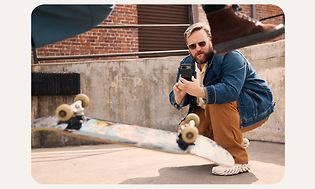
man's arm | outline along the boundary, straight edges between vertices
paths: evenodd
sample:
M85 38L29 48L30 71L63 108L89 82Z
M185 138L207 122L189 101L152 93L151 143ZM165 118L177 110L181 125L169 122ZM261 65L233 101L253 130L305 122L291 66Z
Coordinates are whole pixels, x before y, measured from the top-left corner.
M238 98L246 78L246 60L239 52L233 51L233 52L226 54L223 60L222 67L222 78L220 83L213 85L206 86L205 95L207 104L221 104L237 100Z

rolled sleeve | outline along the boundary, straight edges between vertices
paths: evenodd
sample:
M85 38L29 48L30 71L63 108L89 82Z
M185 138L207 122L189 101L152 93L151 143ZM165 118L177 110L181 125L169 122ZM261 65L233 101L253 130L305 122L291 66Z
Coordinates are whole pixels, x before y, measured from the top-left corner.
M211 86L208 86L204 88L205 92L206 99L205 99L207 104L215 104L216 102L216 98L215 87L213 85L209 85Z

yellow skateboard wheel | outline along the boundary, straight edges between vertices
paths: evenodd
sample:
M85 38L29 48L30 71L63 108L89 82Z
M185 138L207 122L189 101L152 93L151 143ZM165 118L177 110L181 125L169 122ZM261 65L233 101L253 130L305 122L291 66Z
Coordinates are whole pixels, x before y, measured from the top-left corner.
M57 118L61 121L68 121L73 115L73 111L70 105L66 104L61 104L63 105L58 106L55 112Z
M87 107L89 105L90 101L88 96L84 94L79 94L75 96L74 101L80 101L78 100L82 101L82 104L83 108Z
M185 143L189 144L194 143L198 135L198 129L196 127L192 126L187 126L182 132L182 138Z
M200 122L200 119L198 115L194 113L189 113L191 114L188 114L185 120L186 123L189 123L192 119L195 123L195 127L199 127L198 126Z

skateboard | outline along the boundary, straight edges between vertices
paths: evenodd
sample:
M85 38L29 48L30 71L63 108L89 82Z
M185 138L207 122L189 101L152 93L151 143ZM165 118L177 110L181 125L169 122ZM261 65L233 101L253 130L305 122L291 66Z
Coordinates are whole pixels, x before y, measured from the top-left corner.
M185 123L178 130L178 132L174 132L163 130L150 128L134 125L116 123L109 121L88 117L84 115L84 110L89 104L89 99L85 94L80 94L75 97L73 105L63 104L57 107L55 116L58 121L49 124L48 128L61 129L73 135L88 137L92 140L114 143L143 148L171 153L186 154L192 154L206 159L219 165L228 166L234 166L234 160L230 153L220 146L214 141L208 138L198 134L198 130L196 127L199 123L199 117L195 114L189 114L184 121Z

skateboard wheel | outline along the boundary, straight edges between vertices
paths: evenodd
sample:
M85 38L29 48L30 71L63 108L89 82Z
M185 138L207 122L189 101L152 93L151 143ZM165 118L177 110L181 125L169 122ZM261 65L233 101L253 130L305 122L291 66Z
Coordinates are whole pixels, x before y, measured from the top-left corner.
M75 96L74 101L80 101L78 100L82 101L82 107L84 108L88 106L90 102L89 97L87 95L83 94L79 94Z
M185 143L190 144L194 143L198 135L198 129L196 127L192 126L189 126L187 127L183 130L181 134L182 134L182 138Z
M192 120L194 120L195 124L195 127L199 127L198 126L200 122L200 119L198 115L194 113L189 113L191 114L188 114L185 120L186 123L188 123Z
M73 111L70 105L66 104L61 104L63 105L58 106L55 113L57 118L61 121L68 121L73 115Z

